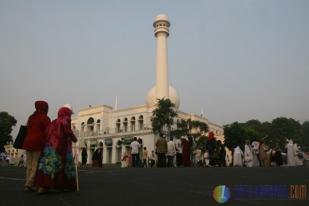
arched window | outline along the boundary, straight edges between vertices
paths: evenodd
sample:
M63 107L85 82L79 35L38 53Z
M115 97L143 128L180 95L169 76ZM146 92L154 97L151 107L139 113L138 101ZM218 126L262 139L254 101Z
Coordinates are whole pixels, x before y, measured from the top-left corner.
M81 132L84 132L85 124L83 121L81 124Z
M100 131L101 125L100 124L101 122L99 118L96 122L96 132L99 133Z
M120 131L121 120L119 118L116 122L116 132L119 133Z
M143 129L144 121L143 115L140 115L138 121L138 126L139 130L142 130Z
M135 117L131 117L130 124L131 129L130 127L131 132L132 131L135 131Z
M124 118L123 125L124 132L127 132L128 130L128 119L126 118Z
M94 120L91 116L87 121L87 131L89 132L93 132L94 130Z

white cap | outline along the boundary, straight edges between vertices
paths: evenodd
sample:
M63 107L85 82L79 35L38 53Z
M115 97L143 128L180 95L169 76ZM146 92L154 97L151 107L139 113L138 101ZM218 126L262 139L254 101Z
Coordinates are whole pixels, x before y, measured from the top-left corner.
M68 104L64 104L63 107L69 108L72 112L73 115L73 112L74 114L73 109L70 104L66 103Z

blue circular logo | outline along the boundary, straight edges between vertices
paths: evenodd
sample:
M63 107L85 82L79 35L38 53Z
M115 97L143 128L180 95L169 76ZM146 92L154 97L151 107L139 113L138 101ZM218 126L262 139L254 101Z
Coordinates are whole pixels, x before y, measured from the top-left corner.
M227 202L230 198L231 194L230 195L230 190L227 186L223 185L219 185L215 187L213 191L213 198L219 203L223 203Z

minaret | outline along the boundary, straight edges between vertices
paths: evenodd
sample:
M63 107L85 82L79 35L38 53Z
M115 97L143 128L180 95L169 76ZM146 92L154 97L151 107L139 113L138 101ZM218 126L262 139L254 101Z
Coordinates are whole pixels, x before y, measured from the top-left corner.
M163 14L161 14L156 17L154 22L153 24L154 30L154 34L157 40L157 49L156 70L156 98L158 99L165 98L169 98L169 89L168 72L168 68L167 47L167 38L169 35L169 31L170 23L167 16Z

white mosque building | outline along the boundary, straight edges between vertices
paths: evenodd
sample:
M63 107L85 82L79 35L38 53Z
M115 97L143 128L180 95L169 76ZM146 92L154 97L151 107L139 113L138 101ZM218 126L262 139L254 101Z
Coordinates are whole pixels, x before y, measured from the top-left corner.
M175 89L169 85L168 72L167 38L169 34L170 23L166 15L160 14L155 19L153 24L155 37L157 42L156 73L156 82L155 86L151 88L146 98L145 104L122 109L105 105L91 106L80 110L77 115L72 121L72 127L78 139L78 143L74 146L77 148L79 161L81 161L81 150L86 146L88 155L87 164L92 164L92 155L95 149L103 143L103 164L114 164L120 162L123 153L134 137L142 139L144 147L147 147L148 151L155 150L155 145L156 137L152 131L151 124L152 111L156 108L156 103L157 99L168 98L175 104L178 115L176 120L186 119L197 120L205 123L209 126L209 131L213 131L216 137L223 140L223 130L222 126L209 121L206 117L187 113L179 110L180 103L180 99Z

